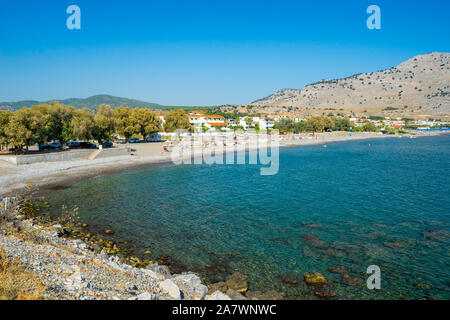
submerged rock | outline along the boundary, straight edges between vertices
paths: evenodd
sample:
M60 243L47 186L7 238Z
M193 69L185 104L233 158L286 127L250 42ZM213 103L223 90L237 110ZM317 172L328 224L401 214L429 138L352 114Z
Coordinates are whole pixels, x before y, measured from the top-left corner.
M352 277L347 274L343 274L342 276L342 280L345 284L353 286L361 286L365 283L364 282L362 279L354 277Z
M332 298L336 296L336 293L330 290L319 290L314 292L315 295L321 298Z
M420 284L416 284L416 287L421 290L430 290L433 288L429 285L424 283L418 283Z
M422 236L427 239L437 241L444 242L449 240L450 238L450 234L448 231L444 230L432 230L428 231L422 232Z
M344 266L332 266L334 267L330 267L329 266L328 271L332 273L342 274L348 271L347 270Z
M229 288L234 290L240 293L245 293L248 289L248 285L247 276L241 274L237 272L227 278L226 280L226 284Z
M398 241L394 241L396 242L385 242L383 243L384 245L385 246L392 249L399 249L404 248L409 246L406 243Z
M288 284L295 285L299 284L299 280L298 277L294 274L284 274L280 275L280 278L283 283Z
M324 227L320 224L317 224L304 222L302 224L303 227L308 228L322 228Z
M304 274L304 278L305 282L309 285L316 286L325 286L330 284L331 283L327 280L325 278L322 274L318 273L306 273Z
M278 292L274 290L270 290L265 292L259 291L248 291L245 296L249 299L254 300L284 300L285 296L285 294L281 292Z
M317 248L321 249L325 249L329 247L328 243L317 238L317 237L310 235L302 235L301 240L311 246Z

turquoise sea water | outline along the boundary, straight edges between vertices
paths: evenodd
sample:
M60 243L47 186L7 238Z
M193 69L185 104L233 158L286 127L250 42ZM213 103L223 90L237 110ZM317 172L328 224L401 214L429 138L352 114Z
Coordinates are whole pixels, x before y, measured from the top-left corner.
M330 144L326 148L319 146L285 148L280 150L280 170L276 176L261 176L258 165L166 165L89 180L48 196L54 214L58 214L62 205L78 207L81 220L87 223L93 232L111 229L116 233L110 237L120 242L126 239L137 256L154 260L163 255L169 256L173 264L201 273L207 282L219 281L235 271L248 275L250 290L276 290L285 292L288 298L306 299L314 298L313 291L302 281L304 272L319 272L333 282L333 289L339 299L450 299L450 269L449 235L450 229L449 171L450 166L450 136L409 139L379 139ZM367 267L374 264L381 268L381 291L368 290L365 284ZM331 273L328 267L344 266L351 277L361 279L350 285L343 282L341 274ZM300 279L299 284L287 284L281 280L285 274ZM153 252L149 258L142 253L148 248Z

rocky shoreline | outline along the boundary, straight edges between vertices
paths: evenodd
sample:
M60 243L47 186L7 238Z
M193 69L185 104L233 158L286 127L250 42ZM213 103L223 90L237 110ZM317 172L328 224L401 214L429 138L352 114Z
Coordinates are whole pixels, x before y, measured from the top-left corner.
M199 277L193 273L171 274L168 267L156 264L151 264L143 268L134 267L129 264L122 262L118 256L106 254L104 250L99 253L94 250L90 244L78 239L71 239L66 237L67 231L59 224L43 224L33 219L28 219L20 208L15 205L15 199L5 198L0 203L0 217L1 221L0 236L0 247L5 254L1 259L17 259L29 273L38 278L45 289L41 295L41 299L82 300L170 300L177 299L192 300L215 299L231 299L220 292L212 292L204 285Z
M191 272L183 272L179 274L172 274L168 266L141 260L134 257L125 258L114 254L119 251L114 244L100 248L87 241L76 239L77 235L71 233L72 228L66 224L30 216L29 200L8 197L0 200L0 252L4 252L4 256L0 255L0 260L5 259L19 262L32 277L38 280L43 290L38 299L79 300L262 300L284 300L284 294L276 291L261 292L248 290L247 276L237 273L230 275L222 282L204 285L199 276Z

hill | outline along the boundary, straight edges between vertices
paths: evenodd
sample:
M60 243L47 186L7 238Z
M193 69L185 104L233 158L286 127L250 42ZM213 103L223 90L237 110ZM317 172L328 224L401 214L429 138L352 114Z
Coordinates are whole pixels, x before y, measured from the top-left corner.
M85 99L75 98L61 100L57 100L66 105L72 106L76 108L81 108L85 107L94 110L98 108L100 104L105 104L109 105L114 108L121 106L128 106L132 108L139 107L149 108L154 109L160 109L165 107L158 104L154 103L145 102L133 99L124 98L107 95L95 95ZM42 103L47 103L50 101L43 101L43 102L31 100L26 101L12 102L0 102L0 109L9 109L14 111L24 107L30 107Z
M407 113L411 115L419 114L438 115L450 115L450 53L434 53L417 56L393 68L376 72L357 74L346 78L330 80L323 80L309 85L301 89L283 89L265 98L255 101L251 104L274 112L281 109L287 109L304 114L321 112L325 110L336 110L356 112L377 112L401 110L403 114Z

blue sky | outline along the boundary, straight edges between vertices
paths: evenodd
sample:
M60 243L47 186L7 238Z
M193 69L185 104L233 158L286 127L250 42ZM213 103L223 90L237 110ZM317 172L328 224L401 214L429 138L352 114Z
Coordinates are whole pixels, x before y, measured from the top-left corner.
M64 99L74 97L86 97L97 94L109 94L169 105L213 105L247 103L270 94L282 88L301 88L309 83L324 79L344 77L355 73L375 71L394 66L416 55L435 51L450 52L450 20L448 16L450 1L434 0L423 1L403 0L290 1L282 0L171 1L43 0L1 0L0 8L0 101ZM371 3L381 7L382 30L368 30L366 26L366 9ZM71 3L81 7L81 30L68 30L66 26L66 9Z

